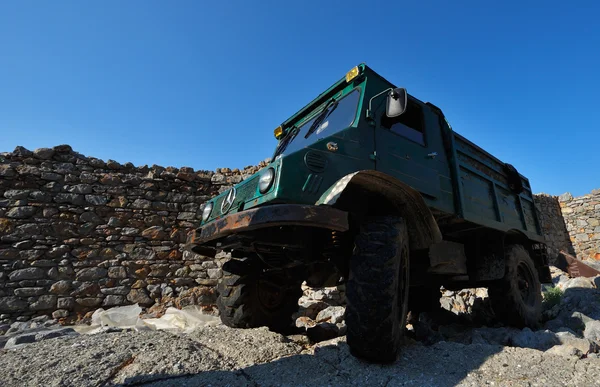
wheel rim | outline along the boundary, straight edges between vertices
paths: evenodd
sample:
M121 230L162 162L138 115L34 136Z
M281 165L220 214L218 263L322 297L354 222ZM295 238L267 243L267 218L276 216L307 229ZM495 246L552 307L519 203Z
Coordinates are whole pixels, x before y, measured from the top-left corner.
M521 298L525 304L531 306L535 304L535 294L534 277L529 266L525 262L520 262L517 268L517 284L520 294Z
M281 303L285 295L285 293L278 287L266 281L258 281L257 285L257 289L258 299L260 303L264 308L269 309L274 309L278 307Z

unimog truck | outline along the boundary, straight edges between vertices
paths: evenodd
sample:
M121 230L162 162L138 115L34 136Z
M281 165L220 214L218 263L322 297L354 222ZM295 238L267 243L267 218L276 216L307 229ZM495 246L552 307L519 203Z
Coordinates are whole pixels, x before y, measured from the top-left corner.
M551 281L546 252L530 184L513 166L501 161L452 130L440 107L420 101L361 63L273 131L278 143L268 166L204 204L201 226L188 236L188 249L213 258L218 251L229 252L232 258L223 265L223 277L217 285L219 314L224 325L240 328L266 326L275 331L284 331L292 325L291 315L297 311L303 281L313 288L346 284L346 308L347 342L354 356L373 362L393 362L397 357L408 310L417 313L439 307L440 285L452 290L486 286L496 318L507 324L521 327L537 325L541 311L541 282Z

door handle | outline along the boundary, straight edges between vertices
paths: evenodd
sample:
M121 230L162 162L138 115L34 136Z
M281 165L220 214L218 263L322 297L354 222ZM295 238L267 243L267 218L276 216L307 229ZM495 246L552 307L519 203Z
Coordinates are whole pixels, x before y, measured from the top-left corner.
M438 156L438 153L436 152L431 152L433 153L429 153L427 156L433 159L437 156Z

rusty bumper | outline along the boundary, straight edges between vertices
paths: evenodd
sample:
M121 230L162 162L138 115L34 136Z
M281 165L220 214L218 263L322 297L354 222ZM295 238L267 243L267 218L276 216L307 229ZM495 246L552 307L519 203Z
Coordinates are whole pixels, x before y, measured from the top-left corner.
M284 226L299 226L323 228L339 231L345 231L349 230L348 213L331 207L324 206L279 204L266 206L235 213L213 221L191 232L188 237L188 245L200 246L204 244L233 234L246 232L266 228Z

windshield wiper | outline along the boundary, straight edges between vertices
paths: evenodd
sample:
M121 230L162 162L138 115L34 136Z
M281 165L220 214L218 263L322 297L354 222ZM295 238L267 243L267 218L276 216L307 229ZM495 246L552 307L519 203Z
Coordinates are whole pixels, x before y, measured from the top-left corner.
M304 138L308 138L321 124L333 111L337 108L338 104L334 97L332 98L326 106L322 112L315 120L311 126L308 130ZM330 110L328 108L332 107Z
M288 134L282 139L275 152L274 158L280 154L285 150L287 146L297 134L299 129L294 126L293 126L288 130Z

